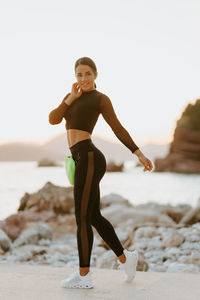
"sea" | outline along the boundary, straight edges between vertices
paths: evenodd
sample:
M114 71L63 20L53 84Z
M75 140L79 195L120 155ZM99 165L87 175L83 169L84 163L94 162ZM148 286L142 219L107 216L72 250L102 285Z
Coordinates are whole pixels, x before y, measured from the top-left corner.
M169 204L173 205L184 204L189 204L194 208L200 198L200 174L184 174L168 172L163 172L143 171L144 167L142 165L138 167L134 161L126 161L124 171L122 172L106 172L100 182L100 195L102 197L111 193L120 195L128 200L134 205L143 204L149 202L155 202L161 204ZM21 199L25 193L35 193L45 185L48 181L56 185L64 187L71 186L67 178L63 160L57 162L61 166L51 167L38 167L36 161L7 161L5 162L0 162L0 220L4 219L8 216L17 212Z

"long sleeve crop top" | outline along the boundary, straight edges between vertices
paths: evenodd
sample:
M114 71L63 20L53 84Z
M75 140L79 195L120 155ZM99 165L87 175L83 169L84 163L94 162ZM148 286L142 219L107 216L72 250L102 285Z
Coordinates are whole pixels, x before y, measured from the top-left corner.
M75 100L69 105L64 102L70 93L68 93L59 106L53 110L49 114L49 123L53 125L61 122L63 118L66 120L66 129L78 129L86 131L92 134L92 132L99 116L101 114L112 130L120 141L133 153L139 148L135 143L126 129L122 125L118 119L113 107L111 100L108 96L94 89L89 91L83 92L81 96Z

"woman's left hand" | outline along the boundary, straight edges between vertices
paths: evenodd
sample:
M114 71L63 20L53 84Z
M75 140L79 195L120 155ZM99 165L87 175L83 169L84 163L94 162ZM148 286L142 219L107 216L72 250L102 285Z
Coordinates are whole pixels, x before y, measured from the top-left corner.
M138 157L139 160L145 168L143 169L144 173L146 171L151 171L153 169L153 165L151 161L149 159L143 155Z

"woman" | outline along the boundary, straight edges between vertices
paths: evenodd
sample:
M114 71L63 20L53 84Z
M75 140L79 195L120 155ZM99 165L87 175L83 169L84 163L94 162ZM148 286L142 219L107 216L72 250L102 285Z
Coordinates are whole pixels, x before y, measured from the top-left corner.
M52 125L60 123L64 117L66 121L66 126L69 148L76 165L74 185L75 214L77 226L77 240L79 259L79 271L74 272L69 278L61 281L62 287L75 288L90 288L94 287L90 270L90 260L93 242L93 233L92 226L94 226L100 235L114 252L119 260L120 267L125 270L125 281L131 281L135 276L136 268L138 257L137 251L129 251L123 248L110 222L101 215L100 208L100 196L99 183L106 171L106 160L103 154L93 143L91 139L91 135L100 113L111 128L120 141L133 153L137 156L139 160L144 166L144 171L151 171L153 166L150 160L144 156L132 139L129 134L119 121L116 115L109 97L96 89L95 79L97 78L97 71L96 66L92 59L86 57L82 57L75 62L75 74L77 81L72 86L71 92L66 95L60 105L49 114L49 121Z

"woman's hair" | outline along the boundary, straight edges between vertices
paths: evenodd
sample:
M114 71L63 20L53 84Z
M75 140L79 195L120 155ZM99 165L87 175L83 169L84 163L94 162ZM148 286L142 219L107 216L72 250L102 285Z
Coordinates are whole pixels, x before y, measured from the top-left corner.
M93 60L91 58L87 57L82 57L78 59L75 63L75 70L76 72L76 68L80 65L87 65L92 68L92 69L95 75L97 73L97 69L95 64ZM95 88L97 87L96 84L97 83L93 83L95 84Z

